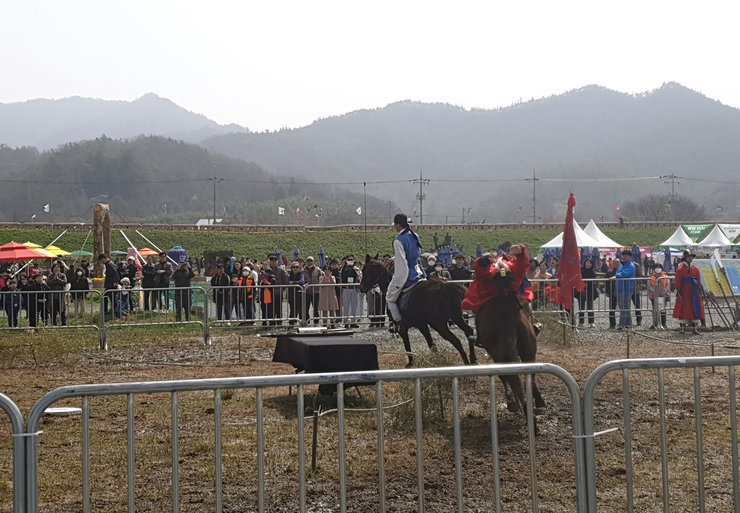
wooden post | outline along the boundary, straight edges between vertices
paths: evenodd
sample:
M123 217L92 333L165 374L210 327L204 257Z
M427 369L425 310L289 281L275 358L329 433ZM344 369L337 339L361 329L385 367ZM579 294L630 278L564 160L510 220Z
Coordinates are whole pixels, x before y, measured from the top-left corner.
M103 271L104 267L102 263L97 260L98 255L104 253L109 257L111 256L110 229L110 216L109 205L105 204L96 204L93 209L94 216L93 221L93 253L92 262L94 266L94 277L103 278Z

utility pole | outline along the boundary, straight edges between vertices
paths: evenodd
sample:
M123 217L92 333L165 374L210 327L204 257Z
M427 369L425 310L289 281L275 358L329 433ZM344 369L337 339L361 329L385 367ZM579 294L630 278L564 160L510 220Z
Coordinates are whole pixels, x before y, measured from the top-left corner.
M671 184L671 192L670 197L671 199L675 198L676 194L675 190L675 186L681 182L677 180L681 178L673 173L669 175L663 175L659 177L664 179L664 184Z
M215 171L214 173L214 177L208 179L213 181L213 223L215 226L216 222L216 186L217 182L220 182L224 180L223 178L217 178L215 175Z
M419 225L423 224L423 202L425 198L425 195L423 191L423 186L431 184L429 179L424 179L422 170L420 168L420 177L417 179L410 180L411 183L419 185L419 192L416 197L419 202Z
M532 178L523 179L526 181L532 181L532 223L536 223L536 182L540 180L536 176L536 171L534 168Z

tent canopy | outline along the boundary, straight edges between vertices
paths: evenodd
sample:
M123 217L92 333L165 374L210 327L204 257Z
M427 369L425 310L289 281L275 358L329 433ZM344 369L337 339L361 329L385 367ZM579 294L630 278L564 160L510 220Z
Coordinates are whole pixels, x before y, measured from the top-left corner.
M576 236L576 241L579 248L587 247L591 248L596 247L604 247L599 242L585 232L578 224L574 218L573 222L573 226ZM563 240L563 231L554 238L540 247L544 249L551 248L561 248Z
M733 244L717 224L715 225L711 232L701 241L696 245L701 248L714 248L727 249Z
M30 260L42 258L46 258L46 256L35 249L29 248L22 244L11 241L4 245L0 246L0 261L7 261Z
M658 246L661 248L683 248L694 245L694 243L690 236L683 230L682 226L679 225L671 236L665 241Z
M584 232L590 236L594 239L600 243L595 247L611 248L618 248L623 246L611 239L602 232L597 226L592 218L584 229Z
M39 253L43 255L42 257L34 257L37 258L49 258L53 259L57 258L57 254L45 249L40 245L29 241L23 243L23 246L34 250Z

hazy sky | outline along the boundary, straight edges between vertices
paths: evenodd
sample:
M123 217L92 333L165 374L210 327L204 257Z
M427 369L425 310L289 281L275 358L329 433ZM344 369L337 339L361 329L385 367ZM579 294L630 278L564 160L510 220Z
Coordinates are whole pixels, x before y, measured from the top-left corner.
M726 104L740 108L740 69L737 65L740 32L737 28L740 5L734 2L634 1L453 2L417 1L258 1L31 1L3 1L0 13L0 103L75 95L107 99L132 100L150 91L223 124L237 123L258 131L307 125L316 119L364 108L380 107L402 99L449 103L466 107L495 108L596 83L622 92L639 93L658 88L663 82L676 81Z

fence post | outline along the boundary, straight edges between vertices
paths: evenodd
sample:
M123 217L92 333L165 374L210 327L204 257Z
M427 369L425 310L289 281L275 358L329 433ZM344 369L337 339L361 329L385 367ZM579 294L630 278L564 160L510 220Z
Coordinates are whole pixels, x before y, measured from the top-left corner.
M99 298L100 298L99 305L100 316L99 323L100 321L99 332L99 350L103 351L107 351L108 348L107 343L107 338L105 318L105 289L102 294L98 290ZM111 303L111 309L113 306Z
M210 337L209 314L209 304L208 293L205 289L205 287L200 287L204 294L204 303L203 312L204 318L203 325L203 329L204 345L210 345Z

